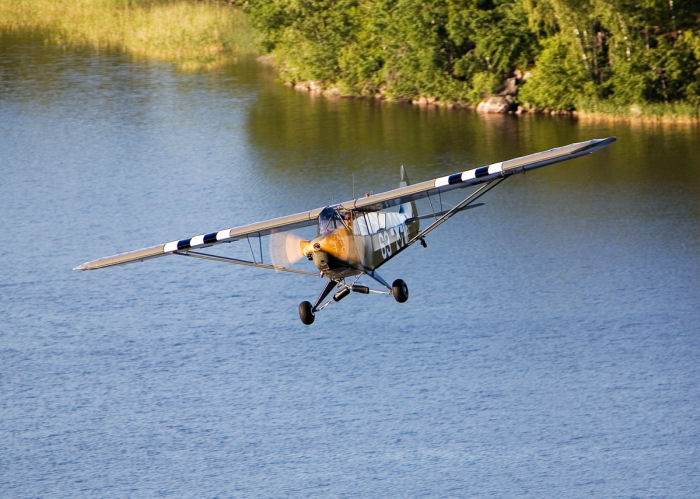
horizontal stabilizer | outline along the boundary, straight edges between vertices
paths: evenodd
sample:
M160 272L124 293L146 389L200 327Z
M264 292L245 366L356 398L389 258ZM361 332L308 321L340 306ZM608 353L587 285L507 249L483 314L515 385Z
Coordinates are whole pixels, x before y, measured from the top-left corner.
M449 210L443 210L443 211L421 215L408 219L407 222L410 222L414 220L421 220L432 219L446 214ZM455 214L459 212L474 208L479 207L484 205L484 203L476 203L476 204L464 206L454 211Z

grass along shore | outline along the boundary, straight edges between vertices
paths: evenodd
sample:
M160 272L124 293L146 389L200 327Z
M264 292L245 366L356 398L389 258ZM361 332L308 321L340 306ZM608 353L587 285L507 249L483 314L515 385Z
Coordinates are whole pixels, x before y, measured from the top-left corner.
M153 0L0 0L0 33L29 33L43 38L45 43L60 46L86 46L101 50L120 50L135 57L175 62L181 70L213 69L243 55L256 54L255 35L244 13L239 9L218 1L204 1L194 2L190 0L163 1Z

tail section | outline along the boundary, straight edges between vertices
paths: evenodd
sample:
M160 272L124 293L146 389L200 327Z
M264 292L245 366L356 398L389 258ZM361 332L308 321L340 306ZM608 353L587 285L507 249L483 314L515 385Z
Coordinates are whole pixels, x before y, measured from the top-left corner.
M411 202L401 204L398 212L405 215L407 219L412 220L411 225L415 224L413 229L417 232L419 229L419 217L417 208L415 202L411 200ZM399 187L403 187L408 186L410 182L404 166L402 164L400 171L401 175L399 185Z
M406 173L404 165L401 165L400 173L401 175L399 185L399 187L404 187L410 184L408 177Z

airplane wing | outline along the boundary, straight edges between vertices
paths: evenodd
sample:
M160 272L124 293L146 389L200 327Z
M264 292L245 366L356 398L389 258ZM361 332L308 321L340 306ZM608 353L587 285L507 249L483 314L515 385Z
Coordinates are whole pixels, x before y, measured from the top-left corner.
M210 233L198 235L179 240L172 241L146 248L119 254L84 263L73 270L90 270L136 262L167 255L180 251L205 248L217 244L236 241L251 236L255 237L268 235L274 231L285 231L315 225L322 208L317 209L238 227L225 229Z
M505 161L402 187L370 196L341 203L339 207L346 210L365 211L376 211L405 203L457 188L462 188L487 182L551 164L571 159L594 152L614 142L615 136L603 139L596 139L564 146ZM202 234L142 249L103 258L80 265L74 270L90 270L130 263L177 253L185 253L217 244L234 241L248 237L267 236L273 232L290 230L315 225L323 207L308 211L234 228L229 228L206 234ZM215 257L204 255L210 259L222 259L236 263L251 264L251 262ZM290 270L268 265L252 263L256 266L281 270Z
M588 141L571 144L489 165L418 183L362 198L341 203L342 208L364 211L376 211L458 188L462 188L491 181L497 178L523 172L551 164L568 160L594 152L607 146L615 141L615 136L602 139L593 139Z

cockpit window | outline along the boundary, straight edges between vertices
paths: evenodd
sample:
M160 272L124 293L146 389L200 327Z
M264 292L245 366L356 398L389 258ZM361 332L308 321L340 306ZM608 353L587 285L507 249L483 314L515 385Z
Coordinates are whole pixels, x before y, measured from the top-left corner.
M319 233L323 234L345 226L343 220L337 210L331 207L328 207L323 209L319 216Z

